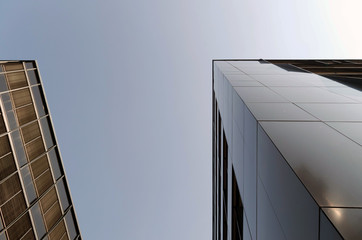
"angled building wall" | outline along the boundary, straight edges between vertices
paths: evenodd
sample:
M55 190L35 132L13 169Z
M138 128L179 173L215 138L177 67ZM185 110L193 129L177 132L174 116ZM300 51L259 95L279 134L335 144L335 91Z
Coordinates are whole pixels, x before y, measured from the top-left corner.
M359 223L362 218L362 176L359 172L362 168L362 95L360 91L350 87L351 80L355 88L360 72L361 61L299 61L295 60L261 61L233 61L213 61L213 239L344 239L360 239L362 235ZM311 72L311 68L318 70L323 76ZM344 79L349 80L344 84Z
M44 239L48 240L61 239L81 239L77 222L71 198L58 147L41 82L36 61L0 61L0 148L0 240L27 239Z

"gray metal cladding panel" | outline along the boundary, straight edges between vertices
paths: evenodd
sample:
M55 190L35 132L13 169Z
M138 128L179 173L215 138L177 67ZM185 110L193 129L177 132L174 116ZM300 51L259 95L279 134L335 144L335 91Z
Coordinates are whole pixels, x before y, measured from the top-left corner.
M360 145L341 134L322 122L261 122L260 124L292 168L320 206L339 207L362 207L362 193L361 188L362 176L361 172L362 166L361 158L362 154L362 149Z
M234 89L233 92L233 119L236 124L236 125L233 126L233 132L237 126L238 130L240 130L241 135L243 136L243 132L244 126L243 121L244 123L244 110L245 106L243 102Z
M319 119L323 121L358 121L362 122L362 104L358 103L340 104L341 103L333 104L319 104L312 103L308 104L296 104L303 109Z
M264 240L280 240L287 239L284 234L278 219L270 202L267 194L265 191L260 179L258 179L258 197L257 204L258 208L257 219L257 239L253 235L253 239Z
M362 103L362 96L361 91L345 86L335 87L327 86L329 87L323 87L329 91L339 94L354 100L360 103Z
M318 119L314 117L310 114L299 107L292 103L246 103L247 106L254 115L256 119L262 121L264 120L283 121L289 120L294 121L296 120L301 121L318 121Z
M233 144L232 151L232 161L235 173L235 174L241 195L242 199L243 197L243 168L244 162L243 151L244 153L243 139L238 128L234 128L233 135L233 139L232 146Z
M287 100L273 91L266 87L234 87L236 91L244 102L288 102L288 100Z
M271 87L270 89L291 102L298 103L351 103L356 102L349 98L343 96L329 91L323 88L313 87Z
M322 210L320 210L320 240L341 240L343 239L340 235L336 229L329 220L326 216Z
M231 142L232 138L232 132L233 116L232 118L233 112L233 106L232 108L233 102L233 88L227 80L227 79L224 78L224 92L225 106L224 118L223 116L225 132L228 142Z
M243 238L241 239L246 240L252 240L252 238L250 234L250 231L248 226L247 219L244 211L243 218Z
M255 238L256 232L256 166L257 156L256 158L257 150L257 122L254 117L247 108L244 108L244 143L243 152L244 166L243 177L244 187L243 200L246 214L249 221L249 225L252 236Z
M272 206L285 234L288 239L318 239L319 207L308 192L304 186L281 155L272 142L259 125L258 132L258 173L265 190L269 197Z
M326 122L326 124L337 130L337 131L341 133L352 140L360 145L362 145L362 122Z
M354 240L358 240L362 239L362 226L361 228L362 220L362 209L346 208L323 208L323 211L337 229L344 239Z

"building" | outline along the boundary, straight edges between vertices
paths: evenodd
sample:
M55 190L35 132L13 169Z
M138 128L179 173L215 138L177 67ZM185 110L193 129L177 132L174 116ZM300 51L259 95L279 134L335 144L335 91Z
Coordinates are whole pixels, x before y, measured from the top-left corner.
M213 60L213 67L213 210L213 240L266 239L270 240L291 239L362 239L362 65L362 61L353 60Z
M53 130L51 117L49 113L36 61L0 61L0 106L1 110L0 119L0 240L37 239L54 240L81 239L75 214L55 135Z

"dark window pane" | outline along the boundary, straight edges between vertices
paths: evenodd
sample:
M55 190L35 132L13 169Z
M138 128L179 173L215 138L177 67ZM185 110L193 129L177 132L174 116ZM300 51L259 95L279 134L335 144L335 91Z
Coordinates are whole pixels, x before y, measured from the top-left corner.
M33 202L36 198L37 197L36 194L32 177L28 166L26 166L22 169L21 170L21 174L24 184L26 195L29 203Z
M71 240L74 240L77 235L78 235L78 231L76 226L75 225L75 220L74 222L75 217L73 211L71 210L70 212L69 210L65 217L67 227L69 232L69 237L70 235Z
M9 239L20 239L31 227L31 223L30 218L28 213L27 213L24 215L13 224L8 230Z
M62 239L62 237L65 233L66 236L66 229L65 224L63 219L51 232L49 235L49 236L51 240L56 239Z
M40 203L43 213L48 211L51 206L57 201L57 196L55 188L54 187L49 191L41 198Z
M24 88L26 89L23 89L11 92L11 94L15 108L16 108L32 103L32 99L30 93L29 88Z
M50 123L49 118L44 118L40 120L40 123L42 128L43 134L45 141L47 149L48 149L53 146L55 141L54 142L54 137L52 133L51 132L50 127Z
M23 70L23 64L18 62L14 63L7 63L3 64L3 65L5 69L5 71L12 71L19 70Z
M7 132L5 124L3 117L2 113L1 115L0 113L0 134Z
M0 74L0 92L7 91L8 91L8 88L7 83L5 77L5 75L4 74Z
M35 227L37 235L39 239L46 233L46 231L42 215L40 209L38 202L31 208L31 213Z
M21 130L23 137L24 142L27 143L32 140L40 136L41 135L39 125L37 121L35 122L34 122L21 128Z
M7 76L8 83L11 90L19 88L28 86L27 80L26 77L25 72L21 71L23 72L18 72L10 73L6 74Z
M38 75L37 70L32 70L27 72L29 79L30 84L32 85L40 83Z
M50 151L49 151L48 155L50 160L51 165L54 178L54 179L58 179L59 177L63 175L63 173L60 167L59 162L59 158L60 160L58 153L56 149L55 148Z
M18 130L17 130L10 133L15 152L16 159L20 167L26 164L27 162L25 153L24 148L20 134Z
M19 125L23 125L36 119L36 114L32 103L31 105L27 105L27 106L16 109L16 113L18 118Z
M11 150L11 149L8 137L8 135L6 135L1 137L0 138L0 156L2 156L12 151Z
M58 202L56 202L44 215L45 223L47 227L47 229L49 229L54 226L54 225L62 216L61 210Z
M47 115L47 110L45 106L45 102L41 87L40 86L36 86L31 88L32 90L33 95L35 103L35 105L37 109L39 117L44 116L46 113Z
M4 228L3 221L2 223L1 213L0 215L0 231ZM0 236L0 240L2 239Z
M5 224L8 225L14 220L23 212L25 211L27 207L26 204L23 193L21 192L20 192L11 199L4 205L1 207L1 211L2 211Z
M40 176L35 180L35 183L38 194L38 196L42 195L43 193L53 185L53 180L51 174L49 170L47 170Z
M25 62L25 67L28 69L36 68L36 65L34 61L28 61L30 62Z
M47 160L47 155L43 155L43 156L32 162L30 166L31 166L31 168L33 175L35 179L41 175L44 172L48 169L49 169L48 158Z
M2 183L0 185L0 205L7 201L8 200L21 190L21 187L18 175L16 174L13 175Z
M6 155L0 159L0 181L2 180L16 171L16 167L14 159L12 153L8 153L10 154Z
M36 240L33 229L31 229L20 239L23 240Z
M43 141L41 137L38 137L38 138L28 143L25 147L26 151L29 161L31 161L45 152Z
M57 185L58 193L63 210L64 211L68 208L70 204L69 201L69 196L67 191L66 188L65 183L63 178L62 180L57 183Z

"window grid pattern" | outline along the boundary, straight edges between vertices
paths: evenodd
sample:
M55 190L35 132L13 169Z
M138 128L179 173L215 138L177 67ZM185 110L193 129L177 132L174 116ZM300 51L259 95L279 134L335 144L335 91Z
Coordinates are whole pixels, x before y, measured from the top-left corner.
M35 61L19 62L0 62L0 100L1 104L0 121L0 239L81 239L62 165L46 104Z

